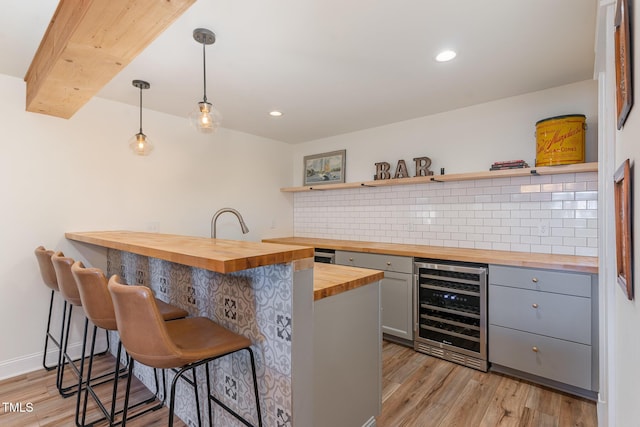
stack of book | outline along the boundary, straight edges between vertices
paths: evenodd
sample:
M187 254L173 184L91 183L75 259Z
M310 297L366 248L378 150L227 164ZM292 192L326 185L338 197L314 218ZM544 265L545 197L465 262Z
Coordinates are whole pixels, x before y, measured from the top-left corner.
M510 160L508 161L501 161L493 163L490 169L491 171L496 170L510 169L525 168L529 167L527 163L523 160Z

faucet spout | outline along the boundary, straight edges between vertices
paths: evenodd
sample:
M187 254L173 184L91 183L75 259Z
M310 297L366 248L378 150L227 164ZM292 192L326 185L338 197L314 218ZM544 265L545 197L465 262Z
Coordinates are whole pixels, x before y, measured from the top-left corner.
M211 237L216 239L216 225L218 217L223 213L227 212L231 213L235 215L239 221L243 235L249 232L249 230L244 221L241 214L236 210L232 208L222 208L217 211L213 216L211 222Z

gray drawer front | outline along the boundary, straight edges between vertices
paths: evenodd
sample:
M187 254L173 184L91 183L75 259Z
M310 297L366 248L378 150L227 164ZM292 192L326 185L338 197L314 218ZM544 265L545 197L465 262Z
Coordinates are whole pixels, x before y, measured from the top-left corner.
M501 286L490 285L488 298L489 304L489 323L491 324L576 342L591 345L591 299L587 298Z
M335 256L335 264L374 269L384 271L391 271L405 273L413 273L413 258L400 256L379 254L365 253L345 251L336 251Z
M496 326L489 326L489 358L490 362L585 389L591 390L591 346L571 342ZM532 347L537 347L538 351L534 352Z
M591 293L591 278L590 274L570 273L548 270L499 266L495 265L490 265L489 270L489 283L498 285L565 294L586 297L590 297Z

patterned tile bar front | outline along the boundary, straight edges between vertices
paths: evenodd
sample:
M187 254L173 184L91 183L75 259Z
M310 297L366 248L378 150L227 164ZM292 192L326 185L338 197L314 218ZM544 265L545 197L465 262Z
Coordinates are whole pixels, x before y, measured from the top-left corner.
M158 298L187 310L193 316L205 316L238 333L251 339L256 358L259 388L264 426L291 427L294 419L293 394L294 384L292 366L297 366L292 361L295 350L293 330L294 281L296 292L312 293L312 273L308 270L302 281L297 278L292 263L276 264L225 274L117 250L108 249L108 274L119 274L127 283L150 287ZM241 352L213 362L210 367L216 396L247 419L255 420L253 389L248 354ZM196 425L196 411L192 388L179 383L176 399L176 414L188 425ZM234 426L242 424L215 405L213 425ZM149 389L154 389L153 370L137 364L136 374ZM295 413L296 425L306 425L306 413ZM203 366L197 373L200 383L205 377ZM206 399L201 399L201 413L206 414ZM201 397L206 395L205 385L200 384ZM308 319L299 319L299 325L304 325ZM169 382L173 373L167 371ZM305 310L311 317L312 309ZM296 334L306 331L296 329Z

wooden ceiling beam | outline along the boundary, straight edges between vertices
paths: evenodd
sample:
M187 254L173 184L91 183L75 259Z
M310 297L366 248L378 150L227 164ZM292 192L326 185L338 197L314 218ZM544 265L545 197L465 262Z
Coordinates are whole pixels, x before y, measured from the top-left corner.
M57 8L24 79L26 83L26 110L68 119L76 112L197 0L60 0Z

